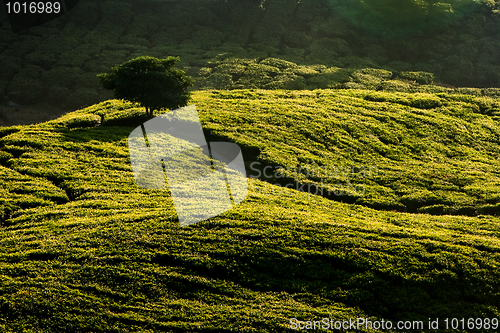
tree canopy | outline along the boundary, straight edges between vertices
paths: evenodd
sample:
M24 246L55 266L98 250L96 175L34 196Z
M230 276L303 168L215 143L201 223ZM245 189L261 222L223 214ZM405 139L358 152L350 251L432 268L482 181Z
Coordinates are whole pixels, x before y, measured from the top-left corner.
M335 12L338 12L349 20L354 25L383 37L390 37L403 36L408 34L421 33L441 28L460 19L468 13L475 11L480 4L480 0L362 0L328 0L327 2Z
M99 74L98 77L103 87L106 89L114 91L115 98L122 99L138 103L144 106L148 115L152 116L154 110L165 108L173 109L187 105L190 98L190 93L187 88L192 86L194 81L191 77L187 76L183 70L175 68L175 64L180 60L179 57L168 57L164 59L159 59L147 56L143 56L127 61L120 65L113 66L110 73Z

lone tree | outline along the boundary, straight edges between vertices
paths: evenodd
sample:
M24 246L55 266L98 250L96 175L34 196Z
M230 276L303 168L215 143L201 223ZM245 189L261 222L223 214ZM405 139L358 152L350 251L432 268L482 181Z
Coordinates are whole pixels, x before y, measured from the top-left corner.
M123 63L123 64L113 66L110 73L97 74L100 82L105 89L113 90L115 98L122 99L137 103L145 107L147 116L152 116L154 110L164 108L173 109L187 105L190 98L190 92L186 89L193 85L194 81L191 77L187 76L184 71L174 67L176 63L180 60L178 57L169 57L165 59L159 59L147 56L142 56Z

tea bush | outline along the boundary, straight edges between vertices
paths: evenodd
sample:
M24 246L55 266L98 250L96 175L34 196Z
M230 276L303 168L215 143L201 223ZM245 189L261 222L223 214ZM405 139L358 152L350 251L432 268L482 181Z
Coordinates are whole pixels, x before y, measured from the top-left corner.
M259 167L248 165L248 197L234 209L202 222L180 229L172 198L167 191L141 189L135 185L126 141L130 131L143 121L137 117L138 105L116 100L106 101L65 115L57 120L35 125L0 128L0 306L4 320L0 324L3 331L83 331L106 332L211 330L220 331L291 332L290 317L305 320L368 318L375 320L420 320L426 323L430 317L498 317L499 309L498 215L498 125L494 119L481 111L480 103L488 104L486 97L444 92L417 95L359 90L236 90L194 92L194 100L208 140L236 142L242 149L246 163L261 162ZM284 167L283 185L297 177L306 184L323 186L339 194L330 198L271 184L268 177L252 178L265 166ZM413 99L441 101L442 106L425 110L410 105ZM364 185L365 193L343 193L347 184ZM106 114L100 126L94 126Z

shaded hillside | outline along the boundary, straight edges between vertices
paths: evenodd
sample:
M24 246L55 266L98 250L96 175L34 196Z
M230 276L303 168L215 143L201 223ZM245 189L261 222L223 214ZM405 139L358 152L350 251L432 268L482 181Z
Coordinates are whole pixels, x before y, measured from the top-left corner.
M227 58L262 59L270 57L282 59L301 65L320 65L343 68L383 68L395 73L403 71L422 71L434 74L438 82L459 86L500 87L500 57L498 5L493 1L446 1L431 6L429 2L374 0L367 1L319 0L300 1L292 0L243 1L203 0L179 1L103 1L82 0L72 11L56 20L14 35L3 19L0 36L0 97L23 105L50 102L55 108L66 110L88 105L112 97L99 88L95 75L109 70L112 65L143 55L162 57L172 55L181 57L183 67L201 82L208 74L206 69Z

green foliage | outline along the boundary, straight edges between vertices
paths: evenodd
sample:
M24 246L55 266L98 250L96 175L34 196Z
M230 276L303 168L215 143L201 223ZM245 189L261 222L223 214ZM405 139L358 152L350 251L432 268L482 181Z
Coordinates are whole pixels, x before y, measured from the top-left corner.
M475 0L457 1L450 0L440 2L424 0L425 1L403 0L368 0L364 1L338 0L329 0L328 3L334 10L338 11L353 24L371 33L379 34L385 37L396 37L425 32L429 30L435 30L459 20L465 15L474 11L479 7L480 2Z
M89 104L108 97L98 86L87 86L86 93L77 90L84 80L78 74L75 85L69 86L47 84L43 74L25 84L23 79L14 79L19 71L30 66L37 66L45 72L76 68L92 76L108 71L111 66L146 54L160 59L173 54L183 60L176 65L187 72L191 68L213 67L214 63L229 58L246 58L260 60L270 57L294 62L298 67L319 64L347 69L384 68L395 73L420 71L434 74L434 81L454 86L500 87L500 42L496 11L498 7L494 1L464 0L460 1L368 0L310 0L306 3L290 0L267 0L262 3L255 1L143 1L139 3L128 0L108 1L92 1L80 4L60 19L15 36L6 26L0 33L0 62L4 65L0 69L0 93L22 105L44 102L48 102L62 109ZM365 84L356 79L331 80L324 77L304 76L299 73L261 76L252 74L253 78L233 79L215 70L213 78L201 77L194 89L259 87L269 89L295 87L308 89L334 87L366 88L375 86L374 82ZM395 82L379 84L393 90L402 88L404 84ZM417 77L419 84L432 82L430 77ZM2 83L16 81L12 89ZM24 90L23 96L14 94L20 89ZM411 77L402 80L414 81Z
M4 66L0 66L0 74L2 78L9 79L16 73L21 69L22 62L21 59L10 56L6 56L0 55L0 61L4 62Z
M292 62L274 58L266 58L260 61L253 59L242 59L228 58L216 63L215 67L198 72L203 83L201 87L220 89L240 89L244 87L266 89L307 89L330 88L362 88L367 89L379 87L381 83L392 78L392 73L386 70L365 68L361 70L350 69L320 65L299 65Z
M44 96L44 87L41 82L40 77L41 69L40 67L31 65L21 69L14 77L7 87L7 89L11 95L20 97L24 100L29 103L35 103L40 101Z
M413 81L414 81L420 84L433 84L434 76L432 73L422 72L402 72L398 73L398 77L399 77L406 80Z
M294 69L300 66L292 62L274 58L266 58L259 63L261 64L270 66L274 68L278 68L279 70Z
M42 74L42 78L43 82L46 86L51 87L57 86L67 88L72 90L78 86L79 80L82 76L84 72L78 67L58 67L48 71L44 71Z
M98 2L91 2L87 1L81 3L66 14L70 18L70 22L66 26L67 29L71 29L73 33L77 33L80 28L83 32L91 30L99 23L100 11L100 7ZM74 31L74 29L78 31Z
M211 116L207 120L212 131L252 150L257 148L260 152L256 159L264 165L281 165L292 170L300 167L312 170L326 167L331 173L327 176L308 178L311 183L324 188L324 193L335 190L339 185L362 184L366 189L365 195L357 197L352 193L339 196L330 194L330 198L386 209L408 211L426 210L426 206L443 205L442 212L446 214L478 214L485 207L492 204L489 193L497 192L495 171L498 166L496 157L499 153L496 121L491 118L500 109L495 98L483 96L478 88L478 96L458 94L452 90L435 93L419 91L418 87L412 86L414 93L357 90L285 91L238 91L210 93L200 93L208 110L216 100L224 99L224 109L231 109L232 115L247 125L244 130L237 129L233 132L228 129L230 121L224 118ZM379 172L377 177L366 177L356 172L345 171L347 166L368 169L372 166L377 166ZM483 164L481 173L471 171L469 164L472 160ZM389 73L374 71L374 75L389 77ZM197 101L197 107L204 105Z
M433 83L434 77L432 73L420 71L402 71L395 73L384 69L370 68L351 68L329 67L322 65L302 65L276 58L266 58L262 60L234 58L229 57L215 62L206 67L200 68L195 74L199 82L198 89L206 88L211 89L236 89L249 88L272 89L315 89L338 88L361 89L373 89L390 91L413 92L421 91L425 92L429 89L438 89L434 92L441 91L440 88L422 87ZM404 68L406 63L392 64L391 67ZM462 91L467 94L473 92L482 96L481 90Z
M285 174L290 179L300 167L300 179L338 190L338 184L365 184L366 194L328 198L270 184L270 179L248 179L249 195L238 207L201 223L180 229L170 192L140 189L134 184L126 138L142 117L137 104L116 100L107 101L67 114L56 120L38 125L0 128L0 307L3 315L0 330L7 332L103 332L220 331L290 332L290 317L305 320L362 318L428 322L428 318L498 318L500 313L499 226L498 163L500 129L496 120L481 110L497 108L496 91L477 90L463 94L447 92L416 94L360 90L243 90L194 92L193 97L209 139L234 142L242 147L245 161L290 168ZM332 172L325 176L311 174L324 165ZM435 106L429 109L417 108L418 103ZM388 76L382 72L370 72L374 76ZM452 216L448 214L468 214L474 216Z
M382 81L378 87L378 89L385 91L394 91L409 92L416 91L418 90L418 86L412 83L406 82L399 80L388 80L386 81Z
M322 69L320 73L311 77L307 79L308 86L313 89L337 88L344 87L341 83L344 83L349 81L352 70L337 68L339 67L328 68Z
M312 37L308 35L304 32L298 31L292 31L284 36L286 44L290 47L294 48L307 49L313 40L313 37Z
M147 115L152 116L155 109L169 108L172 109L187 105L190 95L186 89L194 83L192 79L185 75L184 71L175 68L174 66L180 59L176 57L169 57L165 59L159 59L152 57L142 56L113 67L110 73L97 75L104 89L113 90L116 98L123 99L138 103L145 107Z
M392 72L386 70L366 68L361 70L354 71L351 75L349 79L350 82L346 83L346 87L350 88L361 89L375 89L379 88L382 82L391 78L392 76Z
M336 55L341 56L347 56L350 52L348 44L345 40L338 38L323 38L315 41L310 47L310 51L319 55L323 57L331 57Z
M100 26L108 28L114 27L114 29L118 28L123 30L126 28L133 18L134 14L131 10L132 5L125 2L121 2L117 1L116 2L110 1L106 1L101 4L103 17L100 22Z
M0 165L5 165L9 159L13 157L13 155L7 152L3 151L0 150Z

